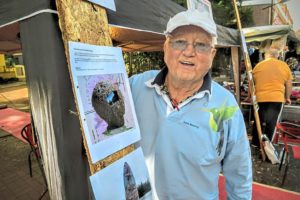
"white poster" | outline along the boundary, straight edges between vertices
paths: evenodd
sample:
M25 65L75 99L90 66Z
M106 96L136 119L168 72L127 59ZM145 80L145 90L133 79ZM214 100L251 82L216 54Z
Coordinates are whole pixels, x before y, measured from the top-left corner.
M129 200L133 199L138 200L152 200L151 188L149 180L148 172L144 161L144 157L141 148L138 149L112 164L96 173L90 177L90 180L95 198L97 200Z
M111 10L116 11L116 8L114 0L87 0L93 3L97 4L103 7L107 8Z
M140 138L139 128L133 104L131 92L127 75L125 69L121 48L102 46L97 46L74 42L69 42L69 46L71 73L74 85L79 111L85 137L87 141L88 147L91 156L92 164L139 140Z
M208 12L212 17L212 13L211 4L209 0L187 0L187 5L188 9L195 9L200 11L204 11Z

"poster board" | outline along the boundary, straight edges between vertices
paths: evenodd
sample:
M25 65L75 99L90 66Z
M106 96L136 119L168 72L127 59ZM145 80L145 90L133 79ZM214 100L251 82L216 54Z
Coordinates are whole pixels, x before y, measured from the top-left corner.
M114 11L116 11L116 8L114 0L87 0L91 2L99 5Z
M204 11L208 12L212 17L212 11L211 4L209 0L187 0L187 5L188 9L195 9L200 11Z
M122 158L118 160L102 170L101 170L90 177L91 184L94 192L95 199L113 199L124 200L130 199L151 200L152 196L148 173L143 156L141 148L139 148Z
M75 42L68 42L69 50L71 74L75 90L75 95L78 103L79 117L82 123L83 131L91 157L91 162L95 163L116 152L136 142L140 139L140 135L139 128L135 112L131 93L123 59L121 48L104 46L98 46Z

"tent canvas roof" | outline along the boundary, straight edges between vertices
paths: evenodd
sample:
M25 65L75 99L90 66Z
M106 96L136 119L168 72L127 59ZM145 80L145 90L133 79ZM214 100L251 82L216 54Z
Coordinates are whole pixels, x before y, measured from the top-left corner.
M269 39L277 39L283 36L284 35L288 34L291 29L292 28L288 25L273 25L269 26L260 26L247 28L243 28L243 32L246 38L246 42L254 42L252 41L260 42Z
M277 39L283 36L284 35L288 35L288 38L293 41L298 43L300 42L300 38L298 38L290 25L269 25L265 26L259 26L255 27L243 28L243 32L246 38L246 42L262 42L262 41L270 39L271 40Z
M116 12L107 9L108 20L110 27L111 36L116 46L120 46L126 51L157 51L162 50L162 46L164 39L163 32L170 17L179 12L184 10L184 8L170 0L141 0L137 1L133 0L115 0L116 8ZM4 0L0 0L0 10L4 12L0 12L0 53L8 52L12 53L22 50L18 36L19 30L18 21L31 17L42 12L47 12L56 13L55 0L12 0L8 1ZM223 27L218 25L218 46L234 46L239 44L239 37L236 30Z

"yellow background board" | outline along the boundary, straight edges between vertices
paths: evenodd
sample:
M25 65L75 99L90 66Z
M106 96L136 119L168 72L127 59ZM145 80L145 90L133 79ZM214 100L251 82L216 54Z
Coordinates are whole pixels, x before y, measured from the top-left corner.
M6 66L5 65L5 58L4 54L0 54L0 67Z

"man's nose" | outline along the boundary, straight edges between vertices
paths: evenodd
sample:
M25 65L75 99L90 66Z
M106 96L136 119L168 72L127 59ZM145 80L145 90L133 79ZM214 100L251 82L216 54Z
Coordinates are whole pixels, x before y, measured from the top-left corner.
M195 48L193 44L194 43L187 43L187 45L183 52L185 56L194 56L196 52Z

